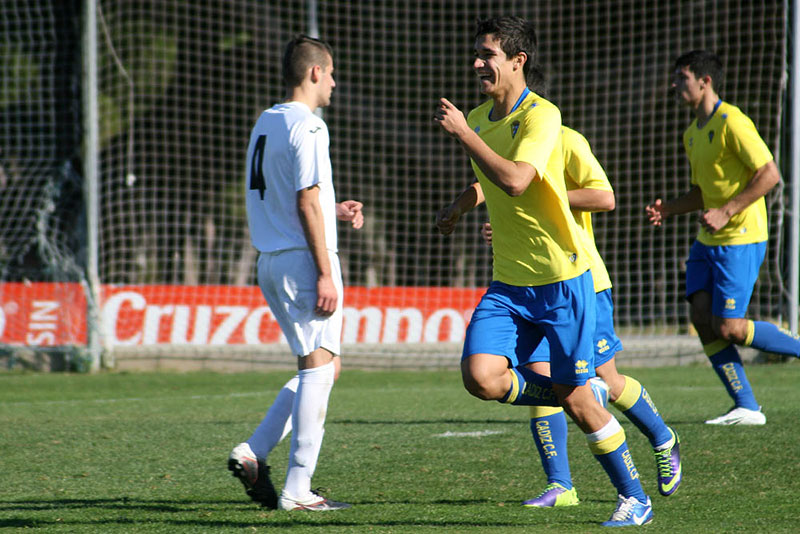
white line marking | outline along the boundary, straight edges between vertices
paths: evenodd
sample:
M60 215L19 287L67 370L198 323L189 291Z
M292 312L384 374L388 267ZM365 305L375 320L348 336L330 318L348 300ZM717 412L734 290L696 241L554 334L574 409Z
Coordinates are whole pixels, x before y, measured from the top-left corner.
M187 399L194 400L219 399L229 398L248 397L260 396L269 394L269 392L242 392L240 393L201 395L180 396L168 397L146 397L148 398L134 397L113 398L105 399L83 399L36 401L22 401L4 402L0 401L0 406L52 405L95 404L126 402L145 402L171 400L183 400Z
M503 431L487 430L481 430L483 431L461 432L450 432L450 431L440 434L436 434L432 437L442 437L446 438L453 437L481 437L490 435L503 434Z

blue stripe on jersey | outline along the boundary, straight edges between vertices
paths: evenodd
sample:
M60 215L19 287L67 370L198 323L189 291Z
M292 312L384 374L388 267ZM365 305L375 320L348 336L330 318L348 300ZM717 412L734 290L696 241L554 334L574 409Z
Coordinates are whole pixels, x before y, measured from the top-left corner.
M510 114L517 110L521 104L530 93L530 89L526 86L525 88L510 112L508 113ZM491 119L494 108L493 106L489 112L488 116L490 121L495 122L492 118Z

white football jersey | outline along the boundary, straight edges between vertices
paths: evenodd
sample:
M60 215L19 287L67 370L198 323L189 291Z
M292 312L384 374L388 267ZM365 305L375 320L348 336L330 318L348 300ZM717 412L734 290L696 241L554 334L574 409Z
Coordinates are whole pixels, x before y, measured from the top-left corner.
M304 248L308 247L297 209L297 192L314 185L320 186L319 199L324 219L326 246L329 251L337 252L335 193L332 180L332 171L329 153L329 133L325 122L311 111L307 105L299 102L280 103L263 112L257 121L251 134L247 155L246 172L246 203L250 235L254 247L261 252L272 252L289 249Z

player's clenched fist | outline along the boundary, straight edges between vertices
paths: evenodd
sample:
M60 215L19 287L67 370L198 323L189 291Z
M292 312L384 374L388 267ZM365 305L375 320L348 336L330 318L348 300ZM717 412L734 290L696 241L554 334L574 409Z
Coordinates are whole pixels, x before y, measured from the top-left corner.
M463 113L454 105L445 98L441 98L436 108L434 115L434 121L438 124L449 134L458 137L469 129Z
M363 205L361 202L353 200L347 200L336 204L336 211L337 219L346 222L350 222L354 229L360 229L363 225L364 221L363 210Z
M480 232L483 239L487 246L491 246L492 242L492 228L490 222L485 222L481 227Z

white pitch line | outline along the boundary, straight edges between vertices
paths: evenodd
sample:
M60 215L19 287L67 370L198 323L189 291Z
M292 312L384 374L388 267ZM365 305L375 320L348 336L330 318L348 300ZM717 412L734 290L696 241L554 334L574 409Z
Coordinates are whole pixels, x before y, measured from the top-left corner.
M162 397L149 397L145 398L137 397L130 397L99 399L42 400L40 401L0 401L0 406L58 405L92 403L101 404L133 401L134 402L164 400L172 400L189 399L193 400L214 399L234 398L243 397L268 396L276 390L261 391L208 395L174 396ZM376 389L368 388L369 395L386 394L390 394L398 392L402 392L406 394L418 391L422 392L429 391L429 388L417 387L393 387Z
M127 402L157 401L172 400L182 400L189 399L193 400L216 399L247 397L261 396L270 394L269 392L244 392L240 393L235 393L211 395L198 395L184 396L162 397L148 397L146 398L136 397L101 399L83 399L61 400L39 401L28 401L0 402L0 406L20 406L43 405L57 405L88 404L97 404Z
M211 395L174 396L170 397L152 397L142 398L138 397L99 399L83 399L36 401L0 401L0 407L5 406L57 405L82 404L96 404L126 402L136 402L162 400L171 400L190 399L194 400L248 397L270 395L270 391L262 391L258 392L247 392ZM428 391L424 388L384 388L380 390L370 391L374 394L389 394L401 391L407 393L411 391ZM671 391L690 391L719 390L719 386L675 386ZM446 433L435 437L478 437L502 432L488 431L480 431L477 436L472 436L477 433ZM491 434L484 434L480 432L488 432ZM787 386L782 389L790 390Z
M499 434L503 434L503 431L487 430L481 430L483 431L461 432L450 432L450 431L440 434L436 434L432 437L441 437L445 438L454 437L480 437Z

